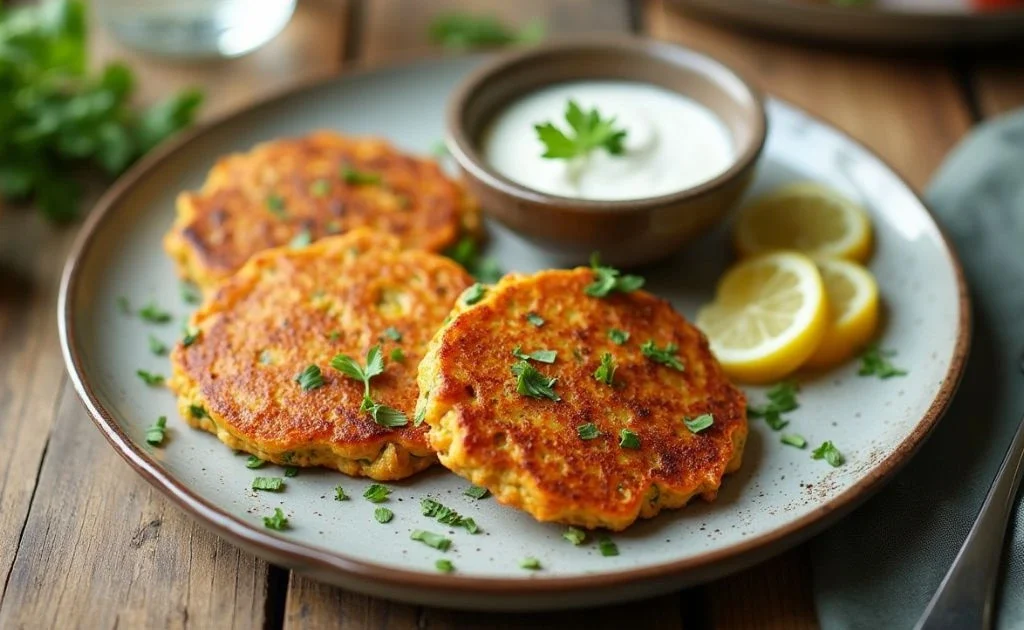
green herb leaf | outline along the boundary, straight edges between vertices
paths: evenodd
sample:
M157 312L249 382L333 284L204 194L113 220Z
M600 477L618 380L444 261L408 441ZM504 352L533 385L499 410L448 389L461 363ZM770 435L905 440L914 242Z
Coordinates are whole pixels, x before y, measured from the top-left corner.
M622 429L620 432L620 440L619 444L621 448L632 449L640 449L640 441L637 434L627 429Z
M620 271L611 267L601 265L599 252L594 252L591 256L591 267L594 272L594 281L585 288L585 294L591 297L603 298L614 292L628 293L638 290L644 285L645 281L643 277L632 275L621 275Z
M413 530L409 539L421 542L433 548L443 551L447 551L451 545L451 540L438 534L423 530Z
M463 493L465 495L473 498L479 500L486 498L490 493L488 489L478 486L473 485L468 487Z
M575 546L579 546L585 542L587 535L585 531L575 527L569 526L561 536Z
M249 455L246 461L246 467L250 469L257 469L262 467L265 463L265 461L255 455Z
M341 177L346 184L357 185L379 185L383 182L380 174L363 171L360 171L347 165L342 168Z
M376 521L383 524L391 521L394 517L394 513L389 509L385 507L377 507L374 512L374 517Z
M909 372L894 366L889 359L897 354L895 350L883 350L876 344L871 344L861 356L861 366L858 372L859 376L876 376L880 379L886 379L899 376L905 376Z
M402 342L403 337L402 333L398 329L393 326L390 326L383 331L383 336L393 341L398 342Z
M833 467L839 467L845 462L844 457L831 441L826 441L812 452L812 459L823 459Z
M603 149L612 155L622 155L625 151L623 142L627 134L626 130L615 126L615 117L602 118L596 107L586 112L572 99L567 102L565 117L571 131L567 133L550 122L534 125L539 139L546 148L541 157L551 159L570 159L585 156L597 149Z
M166 424L167 420L165 416L161 416L157 419L156 423L147 429L145 437L145 441L152 446L159 446L164 442L166 431Z
M346 355L338 354L331 359L331 366L346 376L364 383L368 383L369 378L365 373L363 369L356 360Z
M583 440L590 440L595 439L601 435L600 432L594 423L588 423L577 426L577 432L579 437Z
M201 332L199 329L187 328L183 337L181 341L183 347L189 347L195 343L199 339Z
M435 561L435 568L439 571L443 573L450 573L454 572L455 568L452 562L447 559L442 558Z
M196 286L190 282L186 281L182 281L179 286L181 299L187 304L196 305L202 303L202 294Z
M517 392L523 395L535 398L546 398L557 402L562 399L553 389L557 379L548 377L538 371L528 362L523 359L513 364L511 369L513 374L517 379L516 386Z
M256 490L274 492L279 492L283 490L284 486L284 480L279 477L258 477L253 478L251 489Z
M387 487L382 484L377 483L373 483L364 492L363 497L372 503L380 503L387 500L392 491Z
M623 345L630 339L630 333L619 329L612 328L608 332L609 339L614 343L618 345Z
M595 371L593 375L596 380L605 384L610 385L614 385L614 376L617 366L611 353L602 353L600 365Z
M284 476L289 478L296 477L300 471L297 467L289 466L285 466L284 469Z
M159 308L156 303L151 301L138 311L138 316L143 320L149 323L163 324L172 321L172 314L160 308Z
M164 384L165 380L164 376L146 371L145 370L140 369L136 371L137 376L147 385L152 386L159 386Z
M189 404L189 413L192 418L199 419L208 418L209 416L206 410L203 406L194 404Z
M697 416L691 419L690 418L684 419L685 426L692 432L696 434L709 428L713 425L714 421L713 415L709 413L705 413Z
M528 557L521 560L519 564L520 568L531 570L538 570L542 569L540 561L536 558L532 557Z
M341 485L335 487L335 494L334 501L344 501L349 499L348 495L345 492Z
M806 448L807 442L805 438L797 434L783 434L780 439L781 443L801 449Z
M432 42L449 49L458 50L479 47L497 47L515 44L535 43L543 39L545 28L543 22L532 22L517 31L506 26L494 16L478 15L462 12L451 12L439 15L431 22L428 34Z
M462 266L481 283L492 284L496 282L502 277L503 273L495 259L481 256L476 240L472 236L467 235L462 237L458 243L444 253Z
M797 383L790 381L784 381L771 386L766 394L769 402L762 406L748 406L748 416L754 418L760 417L765 419L767 425L773 430L778 431L790 424L780 414L797 409L799 404L796 398L799 387Z
M405 361L405 355L403 349L396 347L391 350L390 355L390 359L395 362L402 363Z
M610 539L606 537L602 537L598 542L599 550L602 556L606 557L619 556L618 546Z
M315 197L324 197L328 195L330 191L330 182L326 179L317 179L310 184L309 189L310 194Z
M167 346L160 340L153 335L149 335L148 339L149 351L156 355L162 356L167 354Z
M486 293L486 289L481 283L476 283L471 286L462 294L462 301L467 305L473 305L479 302L483 298Z
M285 208L285 202L283 197L275 194L267 197L266 202L267 209L278 218L287 218L287 212Z
M655 344L653 340L649 340L641 346L641 353L653 362L667 366L679 371L684 371L685 367L676 355L678 351L678 346L674 343L669 343L663 348L658 348Z
M536 327L542 327L546 323L544 319L540 316L534 312L529 312L526 314L526 318L529 323Z
M421 500L421 510L423 515L431 518L435 518L438 522L455 527L464 527L472 534L478 533L479 528L472 519L465 518L455 511L430 498L425 498Z
M402 427L408 425L408 418L403 412L380 403L373 403L372 401L367 409L373 419L378 425L390 428ZM364 406L366 401L364 399Z
M557 356L557 352L553 350L538 350L527 354L522 352L521 346L516 346L512 351L513 356L524 361L529 360L534 360L542 363L551 364L555 362Z
M321 370L317 365L311 364L295 376L294 381L299 384L303 391L309 391L323 386L324 382Z
M312 243L312 233L307 229L301 229L290 241L288 246L292 249L303 249Z
M287 529L289 526L289 520L285 516L281 508L275 508L273 516L263 518L264 526L269 529L280 531Z

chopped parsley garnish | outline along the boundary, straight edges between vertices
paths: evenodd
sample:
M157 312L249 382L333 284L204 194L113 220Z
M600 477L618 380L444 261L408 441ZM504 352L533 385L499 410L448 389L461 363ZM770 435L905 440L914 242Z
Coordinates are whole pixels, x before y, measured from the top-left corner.
M421 542L429 546L442 551L447 551L451 545L451 540L438 534L423 530L415 530L411 532L410 539Z
M421 510L423 515L431 518L435 518L438 522L455 527L464 527L472 534L478 533L479 528L471 518L466 518L462 516L455 511L430 498L425 498L421 500Z
M594 272L594 281L585 288L585 294L591 297L603 298L614 292L628 293L640 289L646 281L642 277L633 275L621 275L620 271L611 267L600 265L600 253L594 252L591 256L591 267Z
M298 476L299 471L298 467L288 466L284 466L284 476L290 478Z
M805 438L797 434L783 434L780 439L781 443L801 449L806 448L807 442Z
M198 288L190 282L186 281L182 281L179 286L181 299L187 304L198 305L202 300L202 295Z
M249 455L246 461L246 467L250 469L256 469L260 468L265 464L264 460L255 455Z
M544 318L534 312L528 312L526 315L526 320L531 324L536 327L542 327L546 322Z
M893 377L906 375L909 371L893 366L889 359L897 354L895 350L883 350L876 344L871 344L861 356L861 366L858 372L859 376L876 376L880 379L887 379Z
M484 296L486 292L486 288L482 284L478 282L469 287L463 294L463 302L467 305L473 305L479 302Z
M598 542L598 547L602 556L606 557L619 556L618 546L608 537L602 537Z
M164 376L159 374L149 372L145 370L140 369L136 371L137 376L147 385L152 386L158 386L163 384L165 380Z
M453 50L463 50L476 47L496 47L517 44L536 43L543 38L545 30L544 22L533 21L517 31L507 26L495 17L488 15L481 15L463 12L450 12L438 15L430 24L428 34L431 42Z
M123 296L116 297L116 304L118 309L122 314L129 315L131 314L131 309L130 302L127 297Z
M612 386L614 382L614 376L617 366L611 353L602 353L600 365L593 374L594 378L598 381Z
M149 335L148 339L149 351L156 355L161 356L167 354L167 345L153 335Z
M584 530L570 526L566 530L561 536L575 546L579 546L585 542L587 535Z
M839 467L845 462L844 457L831 441L826 441L812 452L812 459L823 459L833 467Z
M361 171L346 165L342 168L341 177L345 183L355 185L379 185L383 182L380 175L376 173Z
M614 328L613 328L608 331L608 338L614 343L618 345L623 345L630 339L630 333L626 331Z
M382 484L376 483L372 483L364 492L362 496L372 503L380 503L386 501L392 490Z
M656 346L653 340L649 340L641 346L642 354L653 362L665 365L679 371L684 371L685 367L676 355L678 351L678 346L674 343L667 343L663 349Z
M383 335L386 338L396 342L401 342L403 338L402 333L393 326L390 326L384 330Z
M195 343L198 339L201 333L200 329L187 328L183 337L181 341L183 347L189 347Z
M590 440L595 439L601 435L600 432L594 423L587 423L577 426L577 432L579 437L584 440Z
M338 341L341 337L341 333L338 331L332 331L327 334L327 339L332 342Z
M446 255L462 266L481 283L491 284L496 282L502 277L503 273L495 259L481 255L476 240L472 237L467 235L462 237L458 243L446 251Z
M540 561L536 558L532 557L528 557L521 560L519 564L520 568L528 570L538 570L542 569Z
M522 346L516 346L512 353L514 357L525 361L530 360L534 360L542 363L551 364L555 362L557 356L557 352L553 350L539 350L529 353L523 353L521 347Z
M207 412L203 406L194 404L189 404L189 413L192 418L199 419L209 417Z
M523 395L535 398L546 398L556 402L562 399L553 389L557 379L553 377L549 378L537 370L527 361L520 360L513 364L511 371L517 379L516 386L517 392Z
M267 517L263 517L263 523L266 528L281 531L287 529L289 526L289 522L281 508L275 508L273 516Z
M593 151L600 148L612 155L622 155L625 151L623 142L627 134L626 130L615 126L615 117L602 118L596 107L586 112L571 98L566 105L565 119L571 129L568 134L550 122L534 125L535 130L540 141L544 144L545 150L541 157L551 159L569 159L586 156Z
M385 507L377 507L374 512L374 517L376 521L383 524L391 521L394 517L394 513L389 509Z
M403 350L399 347L396 347L391 350L390 355L391 360L402 364L405 360L405 355Z
M755 418L762 417L771 429L777 431L787 426L789 422L783 418L780 414L794 410L799 406L796 397L799 387L795 382L783 381L772 386L767 392L768 403L762 406L748 406L748 416Z
M455 569L454 564L449 560L444 558L440 558L435 563L435 568L439 571L443 573L452 573Z
M334 501L344 501L349 499L348 495L345 492L341 485L335 487L335 494Z
M163 324L172 321L172 314L160 308L156 303L151 301L138 311L138 316L143 320L149 323Z
M301 249L306 247L312 243L312 233L307 229L303 229L294 236L289 243L289 248L294 249Z
M490 493L488 489L478 486L473 485L468 487L463 493L465 495L473 498L479 500L487 497Z
M321 370L316 364L311 364L295 376L294 381L299 384L303 391L309 391L323 386L324 382Z
M714 420L713 415L709 413L705 413L697 416L694 418L688 418L684 419L685 426L692 432L696 434L709 428L714 424Z
M165 416L160 416L155 423L155 424L148 428L145 435L145 441L152 446L158 446L162 444L165 438L167 420Z
M384 372L384 360L379 343L369 349L366 356L366 366L362 366L354 359L346 355L338 354L330 361L333 367L347 376L364 384L364 396L361 410L367 411L377 424L391 428L406 426L409 420L403 412L374 401L371 396L370 383L372 378Z
M330 192L330 182L326 179L317 179L310 184L309 189L310 194L315 197L324 197Z
M619 445L621 448L634 449L640 449L640 441L637 434L627 429L622 429L620 432L620 440Z
M256 490L275 492L280 492L284 487L284 480L279 477L258 477L253 478L251 489Z
M287 216L284 198L278 195L271 195L267 197L266 202L267 209L273 214L279 218L283 218Z

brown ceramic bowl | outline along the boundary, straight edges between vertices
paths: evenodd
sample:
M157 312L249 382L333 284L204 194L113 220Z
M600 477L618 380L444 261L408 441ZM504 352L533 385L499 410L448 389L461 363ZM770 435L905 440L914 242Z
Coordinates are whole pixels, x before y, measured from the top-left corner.
M489 215L553 253L559 261L569 264L585 261L592 251L600 250L606 263L622 266L642 264L669 255L720 219L747 189L766 137L766 118L762 95L730 68L711 57L683 47L646 39L603 36L567 39L502 56L468 76L456 90L448 106L446 143L471 189ZM730 131L735 149L735 161L724 173L702 184L657 197L609 201L586 200L543 193L514 182L496 172L483 159L477 143L497 112L519 97L547 85L569 81L610 79L654 84L684 94L714 111Z

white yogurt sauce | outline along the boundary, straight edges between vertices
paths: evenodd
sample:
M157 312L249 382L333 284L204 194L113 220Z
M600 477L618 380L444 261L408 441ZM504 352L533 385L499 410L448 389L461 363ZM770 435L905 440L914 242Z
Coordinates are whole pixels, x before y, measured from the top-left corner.
M486 161L497 171L511 180L540 192L590 200L624 200L658 196L689 188L709 180L727 170L734 160L733 142L728 128L709 108L679 93L654 85L622 81L589 81L553 85L529 94L511 104L497 115L483 136L481 147ZM615 115L616 127L627 130L623 155L611 155L603 148L594 149L588 156L571 160L542 158L545 148L538 137L533 125L550 122L567 134L571 132L564 115L569 99L576 101L585 112L596 106L603 120Z

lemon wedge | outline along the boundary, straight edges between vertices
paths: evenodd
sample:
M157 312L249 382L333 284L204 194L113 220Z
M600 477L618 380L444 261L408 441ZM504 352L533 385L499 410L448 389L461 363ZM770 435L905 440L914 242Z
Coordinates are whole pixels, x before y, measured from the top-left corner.
M749 256L776 250L796 250L813 256L842 258L862 262L869 257L872 245L871 223L866 212L857 205L833 189L815 183L805 182L785 186L755 200L740 210L734 233L734 243L741 256Z
M744 260L727 271L718 284L715 300L701 309L697 317L697 324L709 338L711 349L727 373L735 379L752 383L763 383L778 380L800 367L815 351L825 334L829 322L826 292L818 269L813 260L802 254L794 252L777 252Z
M879 294L876 282L872 274L859 264L837 259L818 259L817 264L824 284L829 307L829 324L819 347L807 362L808 367L822 368L832 366L847 360L870 341L877 329L879 318Z

